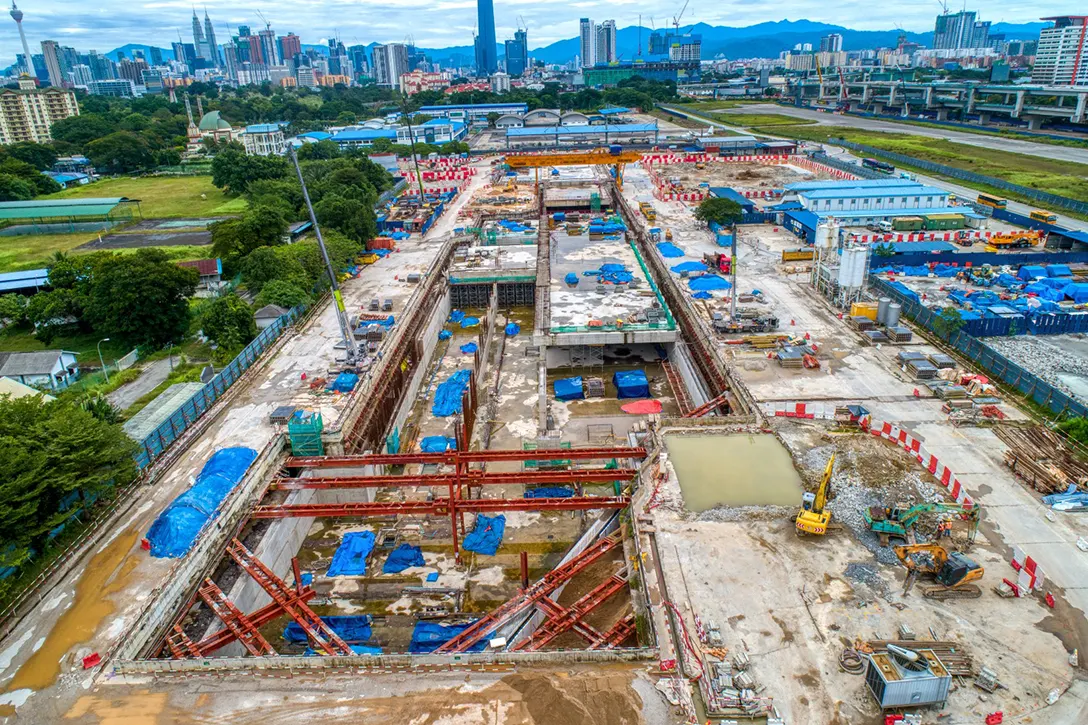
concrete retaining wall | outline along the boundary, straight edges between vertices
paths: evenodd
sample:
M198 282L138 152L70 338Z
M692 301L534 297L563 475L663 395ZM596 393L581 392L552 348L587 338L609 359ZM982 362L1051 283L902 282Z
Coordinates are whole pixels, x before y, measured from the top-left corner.
M687 391L693 406L698 407L710 401L717 394L712 395L707 391L702 378L696 370L694 362L691 358L686 346L682 341L671 346L669 357L674 369L678 371Z
M450 310L450 298L448 290L436 306L422 334L423 353L420 364L415 369L396 414L386 431L387 437L393 429L402 430L411 413L412 409L416 402L420 387L428 373L429 363L439 342L438 335L449 316Z

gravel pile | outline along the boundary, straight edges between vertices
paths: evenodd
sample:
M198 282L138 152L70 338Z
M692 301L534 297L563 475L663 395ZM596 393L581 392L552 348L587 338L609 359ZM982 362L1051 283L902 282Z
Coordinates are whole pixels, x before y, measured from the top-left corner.
M798 507L790 507L763 505L764 506L718 507L702 512L694 518L698 521L727 522L760 521L780 520L795 517L797 513Z
M1040 337L1027 336L1005 338L986 338L986 344L1063 392L1088 404L1087 399L1063 383L1057 375L1064 373L1088 377L1088 358L1070 353L1061 347Z
M844 571L844 576L852 582L856 584L860 584L867 587L879 596L885 596L888 592L888 584L880 575L876 568L871 564L859 562L851 562L846 567Z

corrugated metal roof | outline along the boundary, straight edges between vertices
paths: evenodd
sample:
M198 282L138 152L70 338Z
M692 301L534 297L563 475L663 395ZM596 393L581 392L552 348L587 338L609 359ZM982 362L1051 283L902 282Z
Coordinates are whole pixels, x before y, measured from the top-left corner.
M733 189L728 187L710 187L709 191L715 197L729 199L739 204L742 208L749 209L755 207L754 202L740 194Z
M60 207L71 207L93 205L111 204L115 205L127 201L135 201L124 197L83 197L81 198L59 199L42 199L23 201L0 202L0 209L17 208Z
M851 211L822 210L815 212L818 216L839 219L862 218L915 216L952 213L957 214L961 213L961 208L946 207L938 208L902 209L866 209Z
M828 188L855 188L918 185L918 182L907 179L894 178L886 179L831 180L800 182L789 184L784 188L793 191L804 191Z
M800 192L803 197L814 199L863 198L917 196L946 196L950 193L936 187L920 185L884 188L855 188L833 189L818 189Z
M429 114L447 112L451 110L497 109L500 108L515 109L520 109L522 113L527 111L528 107L526 103L520 103L513 102L509 103L473 104L424 106L420 107L420 111Z
M6 292L44 287L48 284L48 269L44 269L29 270L25 271L0 274L0 292Z
M374 140L383 138L396 139L397 135L396 130L390 129L355 129L339 132L330 139L335 142L366 140Z
M12 376L50 374L61 355L68 351L50 350L51 351L6 353L0 353L0 376Z
M203 259L178 262L176 266L196 269L201 276L210 276L222 273L221 262L217 257L210 259Z
M42 395L44 402L50 402L57 399L53 396L45 394L38 390L7 377L0 377L0 396L7 395L14 399L36 395Z
M265 123L263 124L254 124L250 125L245 128L245 133L250 133L254 134L263 133L274 133L280 130L282 126L287 125L284 123Z
M106 216L117 207L117 204L106 204L66 207L47 206L37 207L7 207L0 203L0 219L65 219L75 217Z
M559 135L599 135L625 133L640 133L655 132L659 129L656 124L629 124L594 126L560 126L513 128L506 129L506 137L552 136Z

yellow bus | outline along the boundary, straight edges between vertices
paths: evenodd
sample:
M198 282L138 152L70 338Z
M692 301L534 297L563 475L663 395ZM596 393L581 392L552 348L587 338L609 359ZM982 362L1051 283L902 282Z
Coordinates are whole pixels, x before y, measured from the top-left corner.
M1039 210L1032 210L1029 215L1031 219L1037 221L1049 224L1055 224L1058 220L1056 215L1050 212Z
M979 193L977 199L977 203L1001 209L1005 209L1007 206L1007 199Z

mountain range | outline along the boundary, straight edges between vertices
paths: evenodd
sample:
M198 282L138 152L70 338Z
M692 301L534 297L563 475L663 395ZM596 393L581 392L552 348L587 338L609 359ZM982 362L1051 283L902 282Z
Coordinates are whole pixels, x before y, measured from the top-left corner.
M743 27L713 26L703 23L681 27L682 31L702 35L702 59L773 58L800 43L810 43L818 49L821 36L834 32L843 35L843 50L863 50L895 46L900 35L905 35L909 41L929 47L933 44L933 32L917 33L895 29L880 31L860 31L836 25L806 20L780 20ZM640 57L652 60L648 52L649 37L653 30L646 27L630 26L617 30L617 55L621 61L630 61ZM572 60L579 54L579 40L576 36L530 50L530 56L549 64L561 64ZM1020 24L996 23L991 27L991 34L1003 33L1007 39L1037 39L1046 23L1037 22ZM460 64L471 64L475 52L471 45L424 50L433 62L447 62L460 56ZM134 50L142 50L146 57L150 55L149 45L129 44L106 53L115 62L121 53L131 58ZM327 46L306 44L302 48L327 53ZM165 60L174 58L171 49L160 49ZM500 58L504 52L504 47L499 43L497 48Z

